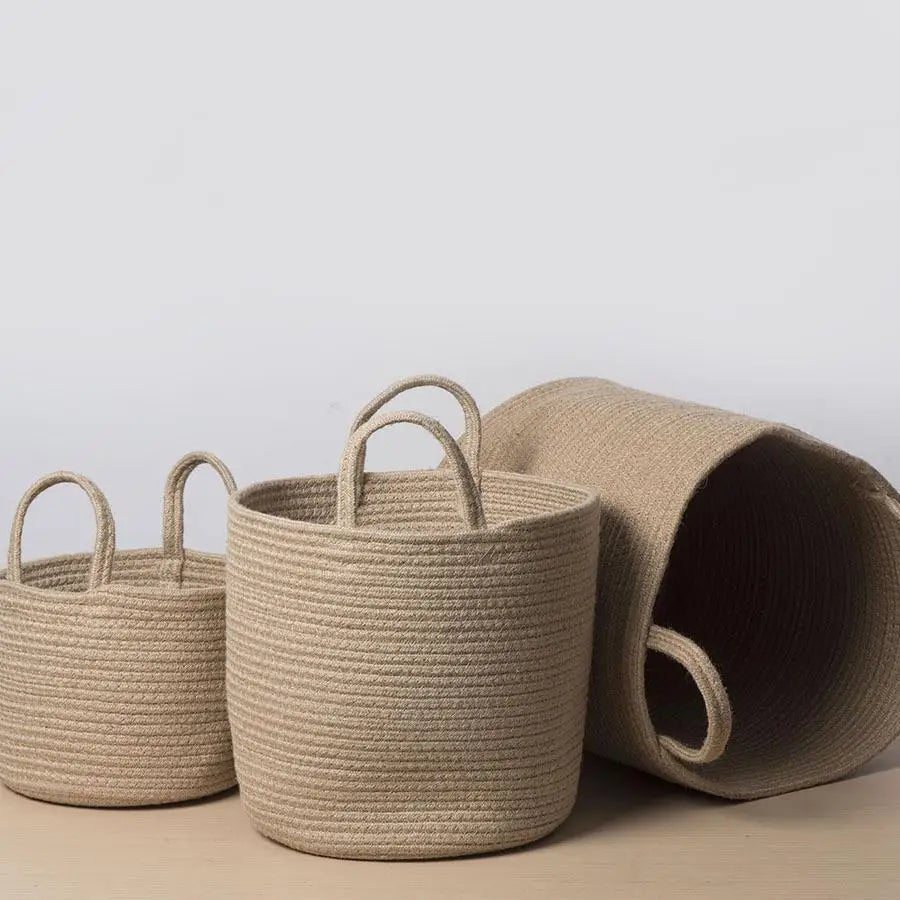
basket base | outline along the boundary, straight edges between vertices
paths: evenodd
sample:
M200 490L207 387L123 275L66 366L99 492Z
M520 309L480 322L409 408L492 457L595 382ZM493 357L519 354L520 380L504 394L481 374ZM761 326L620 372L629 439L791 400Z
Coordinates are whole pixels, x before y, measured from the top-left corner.
M86 808L140 808L171 805L206 800L231 791L237 786L236 778L230 778L188 791L184 790L168 792L154 791L121 792L115 795L95 794L90 796L69 790L47 789L18 785L5 780L3 784L12 792L29 799L59 805Z
M402 862L422 861L480 856L510 851L534 844L557 831L566 821L574 808L574 800L572 806L560 820L553 824L516 839L474 845L466 842L448 843L444 846L436 845L425 848L416 848L412 846L379 844L377 848L371 845L367 846L361 842L356 846L345 843L340 845L302 840L296 835L258 820L246 806L242 804L255 829L265 838L294 850L314 856L361 861Z

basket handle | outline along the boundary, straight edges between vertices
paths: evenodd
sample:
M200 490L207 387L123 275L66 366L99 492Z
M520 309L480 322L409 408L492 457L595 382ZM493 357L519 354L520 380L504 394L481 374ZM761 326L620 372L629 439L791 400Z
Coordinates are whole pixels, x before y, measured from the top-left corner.
M69 483L79 486L87 495L94 509L96 524L95 545L90 570L87 590L94 590L111 581L115 543L115 524L109 504L104 494L94 482L76 473L60 471L45 476L33 484L22 497L13 520L8 555L7 580L12 583L22 583L22 540L25 516L32 502L47 489L58 484Z
M420 387L436 387L446 391L456 398L463 410L465 421L465 430L463 451L476 486L480 489L481 480L480 467L480 455L482 439L482 425L480 412L472 395L458 383L440 375L419 375L399 380L384 390L363 407L356 417L350 430L351 435L355 432L386 404L403 392ZM361 491L365 464L365 448L363 448L359 458L357 482Z
M476 483L462 450L443 425L434 419L418 412L405 412L389 413L374 417L365 422L350 435L341 460L337 483L337 503L336 524L341 527L351 528L356 526L356 515L362 488L364 473L360 471L360 461L368 439L378 430L397 423L408 423L417 425L430 433L440 442L455 476L459 500L459 509L462 519L471 530L484 529L486 525L480 490Z
M163 550L163 577L181 582L185 552L184 543L184 494L187 481L192 472L201 465L208 464L220 475L229 496L236 491L237 485L232 473L222 460L213 454L201 451L195 451L185 455L174 466L167 477L164 494L162 546Z
M732 727L732 711L728 695L717 669L701 647L680 633L654 624L650 628L647 643L648 649L661 653L684 667L692 677L703 699L707 717L707 735L701 747L690 747L670 736L665 735L659 736L659 744L667 751L682 761L691 764L705 764L713 762L724 753L730 738Z

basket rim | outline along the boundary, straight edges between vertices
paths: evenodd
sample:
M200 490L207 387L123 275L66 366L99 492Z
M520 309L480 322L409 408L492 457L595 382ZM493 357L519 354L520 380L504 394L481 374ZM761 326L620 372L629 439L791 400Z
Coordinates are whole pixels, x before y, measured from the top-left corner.
M311 533L345 539L355 537L370 541L375 539L400 543L415 542L442 543L446 541L470 540L476 542L494 538L531 526L551 524L554 520L562 521L573 516L588 514L601 507L599 493L582 487L538 478L528 475L497 470L484 470L482 480L504 483L510 486L527 484L558 491L561 495L578 501L554 510L523 516L477 530L468 530L460 521L458 529L435 532L397 531L371 527L349 528L297 519L253 509L244 502L247 496L260 490L291 486L326 486L332 483L337 490L337 474L297 476L266 480L249 484L232 494L228 499L229 519L234 514L268 524L293 533ZM451 475L444 469L407 469L403 470L366 473L368 477L389 481L419 480L431 477L442 480L448 479Z
M186 586L174 581L159 581L158 585L137 585L115 580L96 588L83 591L73 591L42 587L25 583L13 583L8 580L6 567L0 570L0 593L11 593L38 598L64 599L71 603L87 602L82 598L113 595L136 598L171 599L174 592L197 599L210 599L220 596L224 590L225 555L204 551L184 549L185 559L197 562L217 563L222 565L223 577L222 586ZM80 552L43 557L22 563L23 575L33 568L41 567L51 563L69 565L89 563L93 556L93 551ZM116 549L114 559L146 559L163 561L165 557L162 547Z

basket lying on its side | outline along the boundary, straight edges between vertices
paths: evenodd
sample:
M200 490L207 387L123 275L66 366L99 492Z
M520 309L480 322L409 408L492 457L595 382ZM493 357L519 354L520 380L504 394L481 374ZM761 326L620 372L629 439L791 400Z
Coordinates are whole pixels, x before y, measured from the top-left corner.
M507 401L484 418L485 461L493 467L586 486L599 491L603 512L600 540L599 597L587 737L588 748L697 789L732 798L754 798L809 786L846 775L885 747L900 731L900 505L896 491L867 464L791 428L629 389L600 379L580 378L544 384ZM685 673L649 648L666 652L690 669L706 701L706 712ZM729 741L729 698L735 717Z
M13 524L7 571L0 573L0 779L14 791L43 800L83 806L125 806L165 803L205 796L231 787L235 781L225 703L224 676L224 558L183 549L183 503L186 478L197 465L208 462L222 477L230 494L236 486L225 464L209 454L197 453L184 457L169 474L165 493L163 549L116 551L114 521L106 498L91 480L63 471L41 478L23 497ZM93 504L97 525L95 553L57 557L21 564L21 544L24 519L31 502L48 487L69 481L83 488Z
M598 504L592 493L522 476L478 471L478 411L469 395L451 382L435 378L406 381L369 406L350 437L338 475L265 482L238 492L229 503L227 634L228 702L242 802L259 831L295 848L330 856L391 859L455 856L495 850L533 841L560 825L573 805L580 770L596 575ZM400 421L424 427L442 443L452 463L448 470L361 475L364 447L373 432ZM466 455L438 422L413 412L370 417L379 405L403 388L421 383L445 386L463 401L471 428Z

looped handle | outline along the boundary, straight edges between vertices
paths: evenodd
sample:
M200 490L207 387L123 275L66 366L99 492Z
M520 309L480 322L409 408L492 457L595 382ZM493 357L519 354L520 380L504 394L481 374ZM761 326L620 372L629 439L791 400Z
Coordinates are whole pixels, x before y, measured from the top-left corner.
M7 580L13 583L22 583L22 540L25 516L32 502L48 488L64 483L74 484L81 488L89 498L94 510L96 523L95 547L91 564L87 590L94 590L111 581L115 544L115 524L109 504L104 494L93 481L75 473L60 471L46 475L36 482L26 491L19 504L13 522L8 553Z
M364 473L360 471L360 462L367 442L371 435L381 429L397 423L408 423L417 425L430 433L441 443L455 478L459 497L459 508L462 519L470 529L475 530L486 527L480 491L459 445L439 421L420 413L407 411L386 414L372 418L365 422L351 434L342 457L337 482L337 503L336 524L341 527L351 528L356 526L356 514L362 487Z
M162 545L164 574L180 582L184 558L184 495L187 480L193 471L201 465L206 464L212 467L221 477L229 496L236 491L237 485L232 473L222 460L213 454L201 451L196 451L187 454L176 463L167 477L164 494L163 527Z
M723 754L729 741L732 728L732 711L728 695L717 669L704 651L694 642L677 632L654 624L650 628L647 644L649 649L663 654L683 666L692 677L704 701L708 723L706 738L699 748L690 747L672 737L664 735L659 737L659 744L675 757L689 764L705 764L713 762Z
M465 422L465 435L462 449L476 487L481 488L480 454L482 439L482 424L479 409L473 397L466 389L456 382L439 375L419 375L399 380L376 396L358 414L350 430L351 435L355 432L386 404L403 392L420 387L436 387L446 391L456 398L463 410ZM363 447L359 458L357 482L361 491L365 464L365 448Z

